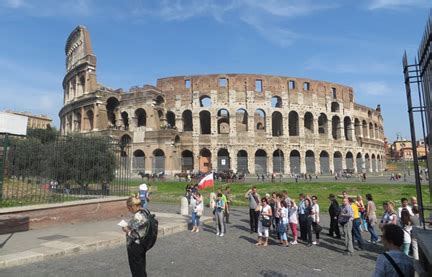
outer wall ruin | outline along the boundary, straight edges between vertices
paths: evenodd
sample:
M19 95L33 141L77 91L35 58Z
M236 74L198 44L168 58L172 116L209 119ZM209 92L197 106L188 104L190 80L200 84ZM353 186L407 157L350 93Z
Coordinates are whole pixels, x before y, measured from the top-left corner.
M126 92L105 87L96 82L96 58L92 51L89 33L84 27L78 26L68 38L65 51L67 72L63 81L64 95L64 105L59 114L62 134L81 133L97 133L118 138L128 145L128 151L124 153L125 163L135 172L158 173L162 171L169 175L180 172L195 171L207 172L211 170L220 171L229 169L250 174L283 173L335 174L347 168L359 172L382 172L385 166L383 120L379 105L374 109L354 103L354 93L351 87L332 83L301 78L248 74L221 74L167 77L157 80L156 86L133 87Z

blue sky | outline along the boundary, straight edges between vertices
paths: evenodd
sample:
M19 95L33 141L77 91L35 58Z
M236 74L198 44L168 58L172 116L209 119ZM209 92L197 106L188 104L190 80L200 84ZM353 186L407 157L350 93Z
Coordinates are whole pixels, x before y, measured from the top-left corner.
M403 51L407 50L409 57L414 58L422 36L431 5L429 0L200 0L183 1L179 0L132 0L126 1L102 0L0 0L0 104L0 110L10 109L50 115L58 126L58 112L62 106L63 94L61 84L65 70L65 58L64 47L68 34L78 25L85 25L90 31L94 51L97 57L97 81L109 87L127 89L133 85L155 84L157 78L174 75L217 73L252 73L273 74L331 81L354 87L356 102L372 107L381 104L385 123L385 133L391 142L399 132L403 137L409 137L409 129L401 63Z

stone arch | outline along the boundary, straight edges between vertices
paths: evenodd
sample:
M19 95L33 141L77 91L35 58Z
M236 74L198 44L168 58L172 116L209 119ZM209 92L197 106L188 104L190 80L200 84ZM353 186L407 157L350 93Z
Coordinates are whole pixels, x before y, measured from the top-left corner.
M360 137L361 133L361 126L360 122L358 118L355 118L354 122L355 134L356 138Z
M106 105L108 121L112 128L116 126L116 117L115 112L119 105L119 101L118 99L114 97L111 97L107 99L107 103Z
M366 138L367 138L369 133L368 132L368 126L366 120L364 120L362 121L362 125L363 137Z
M211 159L212 155L210 150L206 148L202 148L200 151L199 156L199 171L202 173L206 173L212 170L212 168Z
M132 143L132 139L128 134L124 134L121 138L120 140L122 144L123 145L127 145L131 143Z
M256 129L258 131L265 131L266 129L266 115L264 111L265 110L260 109L256 109L254 116Z
M280 96L273 96L271 99L271 107L274 108L282 108L282 100Z
M371 167L371 163L369 154L367 152L365 155L365 168L366 172L370 172Z
M266 151L262 149L258 149L255 153L255 173L259 175L263 174L267 174L267 155Z
M241 172L246 174L249 173L248 166L248 155L247 151L243 150L239 150L237 154L237 172Z
M347 115L344 119L344 128L345 140L351 141L352 139L352 124L351 120Z
M353 155L349 150L346 154L345 161L346 161L345 165L346 163L346 169L354 169L354 164Z
M209 111L205 110L204 110L199 113L201 132L201 134L211 134L211 116Z
M375 137L376 139L380 139L380 134L379 129L377 123L375 123L374 126Z
M327 135L328 133L328 119L326 114L322 113L321 113L318 119L318 131L320 135Z
M174 112L170 111L169 110L166 114L167 126L168 129L171 128L175 127L176 123L176 117Z
M373 123L371 121L369 124L369 136L371 139L375 138L374 129L373 127Z
M217 113L218 134L229 134L230 130L230 118L228 110L224 109L219 109Z
M324 151L321 151L320 156L320 162L321 174L326 174L330 173L330 161L328 152Z
M314 133L314 120L313 116L311 112L306 112L304 116L304 127L305 135L308 136L312 136Z
M301 159L300 152L297 150L292 150L290 153L290 170L291 174L300 174L301 168Z
M283 174L284 172L284 152L278 148L273 153L273 173L279 173Z
M340 174L343 169L342 162L342 156L341 152L337 151L335 151L333 156L334 166L334 171L335 175L336 173Z
M317 173L316 172L315 159L315 155L313 151L312 150L308 150L307 152L306 150L305 161L306 169L306 173L313 174Z
M165 155L164 151L158 148L153 151L153 165L152 172L158 174L164 172L165 172Z
M282 136L283 134L283 120L282 115L280 112L276 111L272 113L272 136L277 137Z
M340 125L340 118L337 116L333 116L332 121L332 136L334 140L337 140L341 138Z
M299 117L297 112L295 111L291 111L289 114L289 136L299 136Z
M364 164L362 156L363 155L359 152L356 157L356 161L357 171L359 173L363 172Z
M212 106L212 101L211 97L208 96L208 95L204 95L199 98L200 102L200 107L203 107L208 108Z
M341 111L340 110L339 103L337 102L332 102L331 105L331 112L337 113Z
M372 172L377 172L377 162L375 154L372 154L371 156L371 160Z
M85 123L84 126L84 130L89 131L93 130L94 126L94 114L92 110L88 110L86 113Z
M128 130L129 128L129 116L127 112L125 111L121 113L121 117L123 122L123 126L125 130Z
M183 150L181 154L181 171L184 172L192 172L194 168L194 159L193 152L189 150Z
M160 95L158 96L154 99L154 103L157 105L163 105L165 103L165 99Z
M244 109L238 109L236 112L236 130L238 133L241 132L247 132L248 130L248 114L246 110Z
M190 110L186 110L182 113L183 125L183 131L193 131L193 123L192 112Z
M218 172L224 171L226 170L230 170L230 156L228 150L225 148L220 148L217 153L217 158L218 162L217 167Z
M140 172L140 171L145 172L145 154L143 150L139 149L133 152L133 160L132 165L133 171Z
M146 112L144 109L140 108L136 110L135 111L135 115L137 122L137 127L141 127L146 126L147 121L147 117Z

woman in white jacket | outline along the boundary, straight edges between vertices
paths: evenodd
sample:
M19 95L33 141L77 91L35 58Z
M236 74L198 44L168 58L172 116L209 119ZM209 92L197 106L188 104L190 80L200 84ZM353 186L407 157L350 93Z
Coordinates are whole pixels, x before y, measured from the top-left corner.
M191 232L199 232L199 228L200 218L202 216L203 212L204 205L203 204L203 199L200 193L199 192L195 192L192 197L193 197L195 201L191 201L192 204L193 202L192 213L192 222L193 228Z

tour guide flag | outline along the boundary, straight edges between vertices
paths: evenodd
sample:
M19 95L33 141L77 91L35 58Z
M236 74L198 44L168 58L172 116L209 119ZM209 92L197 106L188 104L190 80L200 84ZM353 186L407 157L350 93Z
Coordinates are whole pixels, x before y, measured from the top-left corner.
M207 187L213 187L214 185L213 173L210 173L200 180L199 185L198 183L198 188L201 189L205 189Z

